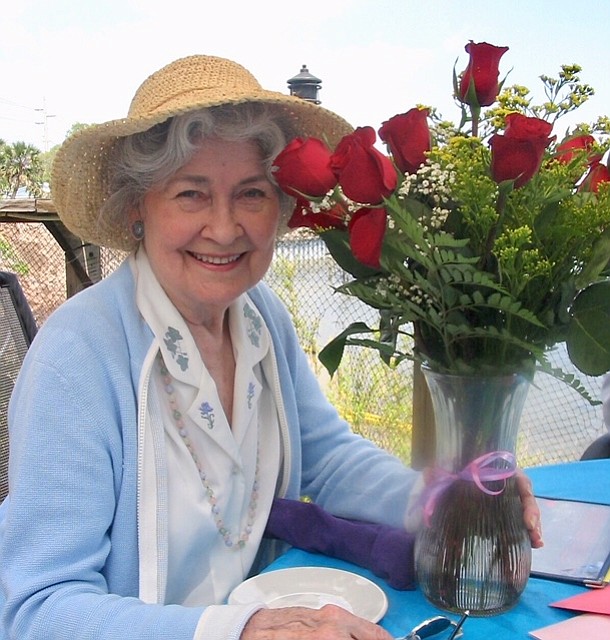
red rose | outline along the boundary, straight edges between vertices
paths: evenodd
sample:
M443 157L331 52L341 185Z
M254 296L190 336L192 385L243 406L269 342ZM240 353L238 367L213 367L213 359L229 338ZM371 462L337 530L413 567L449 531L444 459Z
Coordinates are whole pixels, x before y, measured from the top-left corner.
M597 193L601 184L603 183L610 182L610 171L606 165L605 165L598 162L591 165L588 171L578 189L580 191L585 191Z
M304 194L312 198L321 197L336 186L337 180L330 167L331 152L321 140L314 138L294 138L278 155L273 163L274 171L274 177L281 189L292 195Z
M379 131L379 136L387 145L399 169L406 174L413 174L426 161L426 153L431 147L431 137L427 119L430 110L414 108L403 114L397 115L383 123Z
M356 129L353 133L345 136L338 144L335 151L330 160L331 166L345 195L355 202L366 204L380 204L384 198L390 195L397 185L397 178L396 171L390 159L379 151L373 146L376 139L375 131L370 127L362 127Z
M528 117L520 113L515 112L507 115L505 119L506 124L504 134L508 137L518 139L529 139L540 138L550 143L552 139L549 137L552 131L552 125L546 121L535 117Z
M599 162L602 156L598 154L591 155L590 152L595 142L594 136L586 134L581 134L572 137L568 137L557 146L556 155L557 160L565 164L569 164L580 152L587 152L588 164L595 164Z
M467 67L463 73L459 87L459 96L461 101L472 106L488 106L494 103L499 91L499 63L503 54L508 51L508 47L499 47L486 43L475 43L471 40L465 47L466 52L470 54L470 59ZM476 104L469 93L471 83L476 97Z
M552 130L552 125L542 119L527 117L519 113L511 113L506 118L507 125L504 134L495 134L489 139L492 152L491 165L492 179L498 183L510 180L514 180L514 188L519 188L529 182L539 169L546 149L553 139L549 137Z
M384 208L361 208L353 214L348 226L349 231L350 247L355 258L365 265L377 268L380 266L379 262L383 240L385 234L387 213Z
M347 213L340 203L335 203L333 207L327 211L314 212L311 208L309 202L299 197L296 204L291 217L287 224L290 229L303 227L315 230L321 230L336 228L345 228L345 221Z

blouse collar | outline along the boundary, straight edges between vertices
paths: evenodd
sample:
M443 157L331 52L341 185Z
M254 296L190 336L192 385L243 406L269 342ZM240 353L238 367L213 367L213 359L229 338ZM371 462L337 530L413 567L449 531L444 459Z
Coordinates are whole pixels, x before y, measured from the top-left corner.
M166 366L172 377L184 383L195 386L199 385L204 365L193 337L184 319L169 298L154 274L144 248L141 245L137 252L130 258L136 279L136 298L137 306L159 342L160 350ZM264 320L247 294L241 294L228 308L230 332L236 361L245 369L251 369L268 354L270 338Z

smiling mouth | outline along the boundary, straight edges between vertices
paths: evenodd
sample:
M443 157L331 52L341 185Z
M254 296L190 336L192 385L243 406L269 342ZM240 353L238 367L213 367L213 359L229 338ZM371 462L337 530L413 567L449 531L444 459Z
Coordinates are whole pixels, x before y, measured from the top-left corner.
M241 258L243 254L236 254L228 256L214 256L189 252L191 256L195 258L198 261L206 264L219 265L226 265L231 264L237 261Z

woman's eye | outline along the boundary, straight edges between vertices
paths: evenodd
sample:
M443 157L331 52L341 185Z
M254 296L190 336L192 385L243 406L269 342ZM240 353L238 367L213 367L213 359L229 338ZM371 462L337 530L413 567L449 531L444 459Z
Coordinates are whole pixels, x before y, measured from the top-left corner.
M203 194L199 191L195 190L186 190L179 192L177 195L178 198L184 198L188 199L197 198L202 198Z
M248 199L265 198L266 194L262 189L256 188L249 188L242 193L242 196Z

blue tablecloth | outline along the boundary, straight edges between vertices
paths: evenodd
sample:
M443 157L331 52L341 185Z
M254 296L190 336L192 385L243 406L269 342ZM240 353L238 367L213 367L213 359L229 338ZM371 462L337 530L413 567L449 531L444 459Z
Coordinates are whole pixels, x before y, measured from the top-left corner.
M550 603L583 591L585 587L564 582L531 578L517 606L507 613L487 618L472 618L467 623L464 636L470 640L527 638L529 631L566 619L573 614L565 610L549 607ZM318 566L339 568L363 575L380 586L387 595L389 602L388 612L380 623L393 635L403 634L423 619L435 615L444 614L428 602L419 590L411 591L396 591L370 572L349 563L296 549L292 549L271 565L268 570L288 568L298 566ZM610 460L599 460L538 467L526 470L533 482L536 495L548 497L573 499L610 504Z

